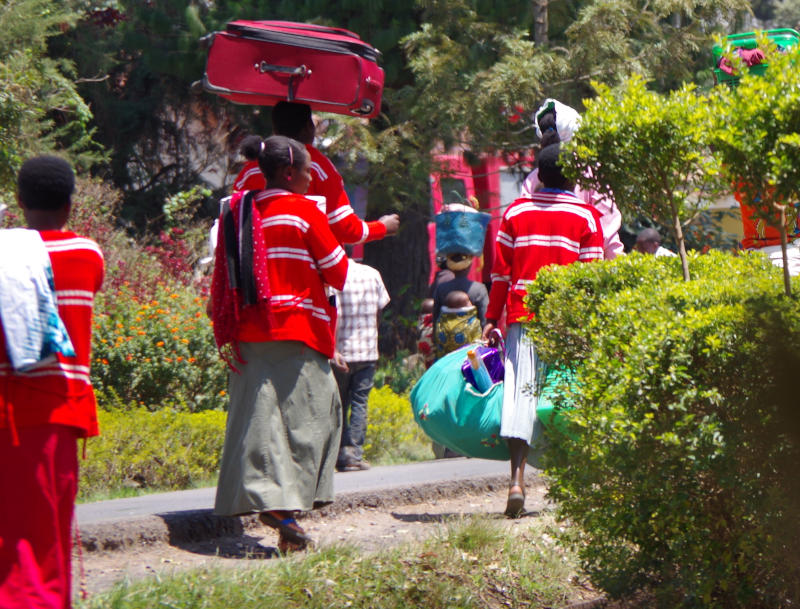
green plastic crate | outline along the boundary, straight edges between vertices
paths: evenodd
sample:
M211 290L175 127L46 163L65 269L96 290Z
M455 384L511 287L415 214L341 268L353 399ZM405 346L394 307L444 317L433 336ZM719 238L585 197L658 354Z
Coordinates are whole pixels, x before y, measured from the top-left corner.
M717 67L725 51L738 48L751 49L757 48L756 32L747 32L730 35L726 37L724 47L716 43L712 49L714 61L713 71L716 85L722 83L734 85L741 78L737 75L730 75ZM779 28L764 31L770 41L774 42L779 48L788 49L800 43L800 33L793 29L787 28ZM767 61L750 67L750 72L761 76L767 69Z

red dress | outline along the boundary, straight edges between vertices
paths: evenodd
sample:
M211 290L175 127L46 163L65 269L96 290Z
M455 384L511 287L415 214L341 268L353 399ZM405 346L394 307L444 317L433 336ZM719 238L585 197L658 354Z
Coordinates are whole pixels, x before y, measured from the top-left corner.
M90 358L93 300L102 283L104 270L102 254L94 242L67 231L42 231L41 235L51 260L58 309L76 352L75 358L58 355L56 361L23 374L13 371L6 354L4 333L0 331L0 460L4 465L0 469L0 573L0 607L63 609L71 607L71 529L78 476L77 438L98 435L95 398L90 379Z

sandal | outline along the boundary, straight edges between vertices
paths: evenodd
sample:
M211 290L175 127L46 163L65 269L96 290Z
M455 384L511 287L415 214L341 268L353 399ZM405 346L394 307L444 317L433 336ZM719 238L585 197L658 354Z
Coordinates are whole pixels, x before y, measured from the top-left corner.
M524 490L518 485L514 485L510 488L506 508L504 512L505 515L510 518L519 518L524 511L525 495ZM514 493L514 489L518 489L520 490Z
M308 547L309 543L305 542L300 543L286 539L283 534L279 534L279 540L277 546L278 551L282 554L285 555L292 552L303 551Z
M259 513L259 520L265 525L277 530L281 539L291 543L307 545L311 539L292 516L281 518L282 513L279 511L268 511Z

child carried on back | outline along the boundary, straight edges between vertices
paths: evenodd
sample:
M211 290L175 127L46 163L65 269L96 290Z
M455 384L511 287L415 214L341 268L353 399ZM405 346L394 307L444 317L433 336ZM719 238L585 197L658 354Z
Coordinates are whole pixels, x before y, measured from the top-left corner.
M480 340L488 303L488 293L485 286L481 282L470 280L467 276L474 256L463 254L448 254L447 259L447 266L455 275L454 279L444 282L437 287L434 293L434 331L433 335L435 352L437 358L464 346Z

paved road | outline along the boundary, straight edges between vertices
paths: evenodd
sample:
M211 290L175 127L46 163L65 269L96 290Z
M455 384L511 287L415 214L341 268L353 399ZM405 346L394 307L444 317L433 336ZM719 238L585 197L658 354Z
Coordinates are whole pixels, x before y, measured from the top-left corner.
M477 459L456 458L392 466L374 467L370 470L358 472L336 473L334 479L336 495L343 494L409 488L421 485L498 476L509 475L509 462ZM111 525L115 522L127 522L149 517L186 512L207 511L213 508L215 487L164 493L77 505L77 517L79 526L84 527L92 525Z

